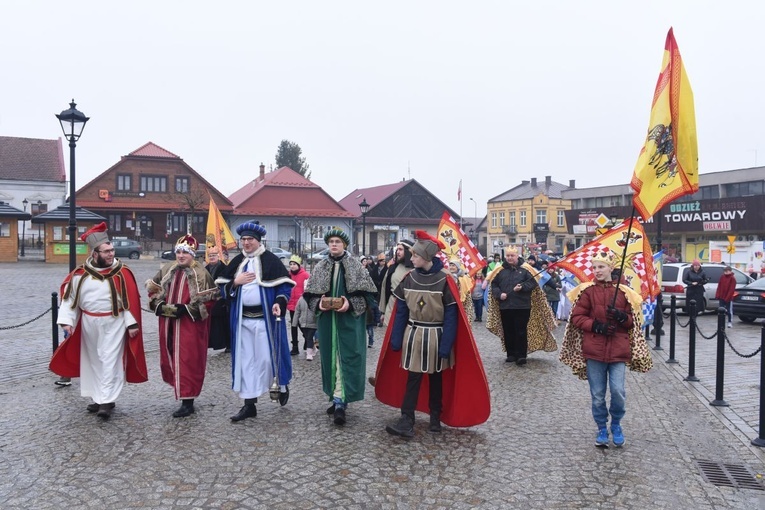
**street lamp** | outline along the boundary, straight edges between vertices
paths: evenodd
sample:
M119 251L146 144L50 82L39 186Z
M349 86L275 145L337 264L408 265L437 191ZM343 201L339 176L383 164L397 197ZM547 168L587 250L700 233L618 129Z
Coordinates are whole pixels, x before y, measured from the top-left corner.
M474 203L474 221L478 222L477 211L477 205L476 201L472 198L468 199Z
M22 237L21 252L21 256L24 257L25 255L25 234L26 218L23 222L22 227ZM26 212L27 205L29 204L28 200L26 198L22 201L24 213L25 212Z
M366 255L366 216L369 210L370 204L367 203L365 197L359 205L362 217L362 255Z
M69 199L70 213L68 230L69 234L69 270L72 271L76 268L76 236L77 230L76 219L75 151L76 143L81 135L86 123L90 119L81 112L76 109L76 104L73 99L70 104L70 108L56 115L61 125L65 138L69 141L70 153L70 194Z

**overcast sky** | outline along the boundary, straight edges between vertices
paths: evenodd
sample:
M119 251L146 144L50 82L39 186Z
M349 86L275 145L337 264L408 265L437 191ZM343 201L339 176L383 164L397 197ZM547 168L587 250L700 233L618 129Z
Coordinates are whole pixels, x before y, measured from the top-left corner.
M564 183L575 178L579 187L628 183L644 139L667 31L672 25L695 96L701 173L765 165L765 69L763 65L765 2L673 1L612 2L498 1L275 2L136 1L124 2L5 1L0 8L0 31L3 101L0 110L0 135L54 139L62 134L56 117L73 97L90 120L77 147L77 184L79 188L149 140L176 154L227 196L256 176L259 163L272 164L279 142L285 138L300 144L315 181L337 200L358 188L415 178L458 212L457 187L463 178L463 215L472 217L476 200L479 215L485 214L487 200L534 176Z

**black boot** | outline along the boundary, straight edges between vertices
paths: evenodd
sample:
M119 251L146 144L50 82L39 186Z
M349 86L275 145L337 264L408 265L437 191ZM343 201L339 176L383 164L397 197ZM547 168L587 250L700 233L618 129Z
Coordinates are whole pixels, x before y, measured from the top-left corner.
M391 434L407 438L410 438L414 436L414 428L413 430L414 421L408 416L402 414L400 418L394 425L390 425L386 426L386 431Z
M299 354L298 343L298 341L297 340L293 340L292 343L292 348L290 352L291 355L294 356Z
M245 399L245 404L236 415L230 417L230 420L234 422L238 422L250 417L254 417L257 415L257 411L256 406L257 398L252 399Z
M177 418L190 416L190 415L196 413L193 405L194 399L183 399L182 404L180 408L174 412L172 416Z
M440 412L431 412L430 417L429 431L435 433L440 433L442 430L440 419Z
M115 406L115 403L108 403L106 404L100 404L97 412L97 416L104 420L108 420L110 417Z

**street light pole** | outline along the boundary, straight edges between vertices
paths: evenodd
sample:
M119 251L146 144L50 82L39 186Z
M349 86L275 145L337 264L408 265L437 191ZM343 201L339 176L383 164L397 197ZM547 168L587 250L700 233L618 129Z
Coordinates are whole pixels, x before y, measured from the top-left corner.
M362 216L362 255L366 255L366 216L368 212L370 206L371 205L367 203L365 197L359 205Z
M90 119L81 112L76 109L76 104L73 99L68 110L65 110L55 116L59 119L65 138L69 141L70 155L70 169L69 224L68 228L69 236L69 270L72 271L76 268L76 235L77 231L76 220L76 195L75 162L75 153L76 143L80 137L86 123Z
M41 247L41 225L42 224L38 223L38 235L37 248L40 249ZM37 212L38 216L41 212L42 201L38 200L37 204L38 208Z
M21 252L21 256L24 257L25 255L25 234L26 218L23 222L22 227L22 237ZM27 199L26 198L22 201L24 213L26 210L28 203L29 203Z

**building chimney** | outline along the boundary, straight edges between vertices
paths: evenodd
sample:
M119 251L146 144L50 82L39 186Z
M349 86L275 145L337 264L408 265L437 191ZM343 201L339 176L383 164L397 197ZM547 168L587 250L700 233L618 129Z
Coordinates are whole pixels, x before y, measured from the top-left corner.
M537 185L537 179L534 177L535 178L531 178L531 187L536 187Z
M262 163L261 162L259 169L259 174L260 180L264 180L265 174L265 165Z
M545 183L546 187L550 187L552 182L551 180L551 176L546 176L545 179Z
M573 189L575 188L575 181L576 180L572 179L570 180L569 181L569 187Z
M529 181L527 180L522 180L521 185L525 185L529 184Z

